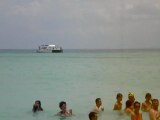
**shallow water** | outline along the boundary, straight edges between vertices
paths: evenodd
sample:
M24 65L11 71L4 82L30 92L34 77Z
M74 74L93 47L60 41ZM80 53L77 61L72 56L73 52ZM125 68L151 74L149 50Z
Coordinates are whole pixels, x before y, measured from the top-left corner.
M33 51L4 51L0 52L0 100L0 120L47 120L83 120L88 119L88 114L94 105L94 101L97 97L101 97L105 111L99 116L99 120L104 120L108 119L113 120L131 120L128 116L112 111L116 98L117 91L123 93L123 109L129 91L134 91L136 100L142 102L144 101L145 92L150 92L154 98L159 98L160 94L159 91L160 81L160 51L90 51L72 51L65 51L61 54L44 54L36 53ZM66 118L54 116L59 110L58 105L61 100L66 100L69 109L71 107L75 116ZM41 100L44 111L34 115L31 110L34 101L38 99ZM149 120L147 113L143 113L144 120Z

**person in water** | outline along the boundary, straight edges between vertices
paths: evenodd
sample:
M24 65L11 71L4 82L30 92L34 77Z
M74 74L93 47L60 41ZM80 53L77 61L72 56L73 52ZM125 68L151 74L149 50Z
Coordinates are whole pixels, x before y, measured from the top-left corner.
M126 101L126 106L124 110L124 112L128 115L133 115L134 113L132 109L132 102L129 100Z
M142 115L143 114L139 112L140 108L140 104L137 100L134 104L134 114L131 115L131 120L143 120Z
M100 113L100 112L104 111L104 107L102 107L102 103L101 98L96 98L95 102L96 104L92 111L96 113Z
M91 112L88 114L89 120L97 120L98 116L97 118L97 113L93 112Z
M133 92L129 92L128 96L128 100L130 100L132 104L131 108L133 112L134 107L134 103L135 99L134 94Z
M152 102L152 107L149 111L149 114L150 120L160 120L160 112L158 110L159 104L159 100L157 99L153 99Z
M143 112L147 112L151 109L152 105L151 99L152 97L150 93L146 93L145 98L146 99L142 104L141 109Z
M33 105L32 111L35 112L39 111L43 111L43 108L41 106L41 101L40 100L36 100L34 104Z
M59 108L62 110L56 114L62 116L71 116L72 114L72 110L70 109L71 110L67 110L67 105L65 101L61 101L59 104Z
M123 95L120 93L118 93L116 97L117 100L115 104L114 105L113 111L114 110L121 110L122 108L122 101Z

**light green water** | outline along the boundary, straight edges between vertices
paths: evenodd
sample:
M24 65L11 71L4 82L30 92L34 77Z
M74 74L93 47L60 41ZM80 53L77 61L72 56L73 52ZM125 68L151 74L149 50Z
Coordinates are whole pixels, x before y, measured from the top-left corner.
M67 51L61 54L42 54L29 51L31 52L4 51L0 53L0 107L1 105L0 114L0 120L57 120L61 119L72 120L87 120L89 111L93 108L95 98L101 97L105 110L100 117L99 120L130 120L130 118L123 115L122 116L112 111L116 98L117 91L123 93L123 110L124 108L128 92L132 90L135 94L135 97L137 101L143 102L146 92L150 92L154 98L160 99L160 94L159 90L160 82L160 51L90 51L84 50L86 51ZM68 107L72 109L75 116L69 118L61 118L54 116L59 110L58 105L61 100L66 100ZM37 99L41 100L44 112L34 115L31 110L34 102ZM143 113L144 120L149 120L148 115L149 114Z

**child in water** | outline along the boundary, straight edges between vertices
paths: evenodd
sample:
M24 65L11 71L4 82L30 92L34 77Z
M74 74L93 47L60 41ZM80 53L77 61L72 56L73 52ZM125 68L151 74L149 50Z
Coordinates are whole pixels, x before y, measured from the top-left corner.
M116 97L117 100L114 106L113 110L121 110L122 108L122 101L121 103L123 96L121 93L118 93Z

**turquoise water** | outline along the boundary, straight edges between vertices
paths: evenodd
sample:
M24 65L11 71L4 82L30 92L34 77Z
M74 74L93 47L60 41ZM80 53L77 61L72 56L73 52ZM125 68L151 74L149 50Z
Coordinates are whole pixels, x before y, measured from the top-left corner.
M64 53L57 54L47 53L46 54L36 53L32 50L28 51L24 50L22 51L18 50L14 51L6 50L0 50L0 108L0 120L65 120L87 120L89 111L93 108L95 98L101 97L105 110L98 119L101 120L130 120L130 118L112 111L115 101L117 92L121 92L123 95L123 108L129 91L134 91L136 100L143 102L144 98L146 92L150 92L155 99L160 97L159 87L160 85L160 51L145 51L139 50L131 51L123 50L119 51L91 50L64 50ZM75 116L67 118L62 118L54 116L59 110L58 103L63 100L67 101L68 107L72 109ZM31 110L34 101L38 99L41 100L44 111L34 115ZM148 120L148 114L143 113L144 120Z

